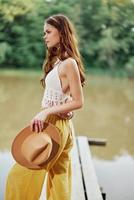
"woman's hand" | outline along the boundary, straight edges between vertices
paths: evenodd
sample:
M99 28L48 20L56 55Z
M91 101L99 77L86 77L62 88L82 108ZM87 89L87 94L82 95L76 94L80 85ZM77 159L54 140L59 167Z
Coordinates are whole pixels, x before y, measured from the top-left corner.
M63 119L68 119L68 120L72 118L74 116L74 112L72 111L66 113L62 113L56 114L59 116ZM73 100L71 98L67 98L65 102L66 103L71 102Z
M74 113L73 112L69 112L67 113L62 113L56 114L59 116L63 119L68 119L68 120L72 118L74 115Z
M43 111L39 112L31 121L30 125L31 131L38 132L36 133L41 132L42 132L44 127L44 122L48 115L47 112L46 113L44 109Z

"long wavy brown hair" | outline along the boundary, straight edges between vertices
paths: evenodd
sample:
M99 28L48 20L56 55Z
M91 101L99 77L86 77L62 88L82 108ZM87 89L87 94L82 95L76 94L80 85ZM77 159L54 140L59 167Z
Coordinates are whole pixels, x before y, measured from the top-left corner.
M46 56L46 57L43 64L43 70L44 74L42 79L40 80L44 88L45 86L45 78L47 74L51 71L56 60L58 58L62 61L70 57L75 59L77 63L80 75L81 83L83 87L85 83L85 81L84 68L79 50L78 49L78 41L77 39L75 30L73 25L70 21L66 16L61 14L56 14L58 15L53 15L46 19L44 22L53 26L59 31L60 35L60 42L58 47L53 47L49 49L47 49Z

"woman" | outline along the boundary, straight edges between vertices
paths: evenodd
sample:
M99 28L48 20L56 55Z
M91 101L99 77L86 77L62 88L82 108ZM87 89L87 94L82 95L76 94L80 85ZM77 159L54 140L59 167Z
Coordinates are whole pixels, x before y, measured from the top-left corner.
M31 121L31 130L37 132L41 132L43 129L43 125L44 121L49 122L53 124L60 129L61 133L61 145L59 153L53 161L48 166L47 170L31 170L21 166L16 163L11 170L7 180L5 200L38 200L40 196L44 180L46 173L48 173L47 182L47 188L46 190L47 200L71 200L71 181L72 177L71 172L71 166L70 151L73 145L73 126L71 120L69 120L72 116L72 112L76 109L82 108L83 102L83 96L82 87L85 81L83 67L78 49L77 44L75 33L73 27L71 23L67 17L63 15L53 15L46 20L44 26L44 38L47 48L47 54L46 61L43 66L44 73L44 77L41 81L45 88L44 95L42 101L42 111L37 114Z

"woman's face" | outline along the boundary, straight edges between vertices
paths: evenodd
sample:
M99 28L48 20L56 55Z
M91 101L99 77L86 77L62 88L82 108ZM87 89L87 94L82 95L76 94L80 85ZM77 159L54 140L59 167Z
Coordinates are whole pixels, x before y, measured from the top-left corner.
M53 47L57 45L58 43L59 45L60 39L60 35L58 30L53 26L49 24L45 23L44 28L44 35L43 39L45 40L46 45L48 48L48 49Z

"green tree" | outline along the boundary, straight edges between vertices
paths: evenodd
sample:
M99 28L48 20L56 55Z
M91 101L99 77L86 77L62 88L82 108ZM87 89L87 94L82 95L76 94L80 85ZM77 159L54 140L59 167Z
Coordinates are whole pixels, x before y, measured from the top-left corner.
M94 67L110 68L111 69L122 68L127 69L133 65L134 45L134 17L133 13L134 7L134 3L129 0L68 0L68 3L64 0L38 0L34 1L30 0L26 0L22 1L18 0L0 0L0 67L14 67L37 68L41 67L44 59L45 51L44 45L42 40L44 19L50 15L61 13L67 15L74 23L78 34L80 51L84 59L84 62L87 68Z

